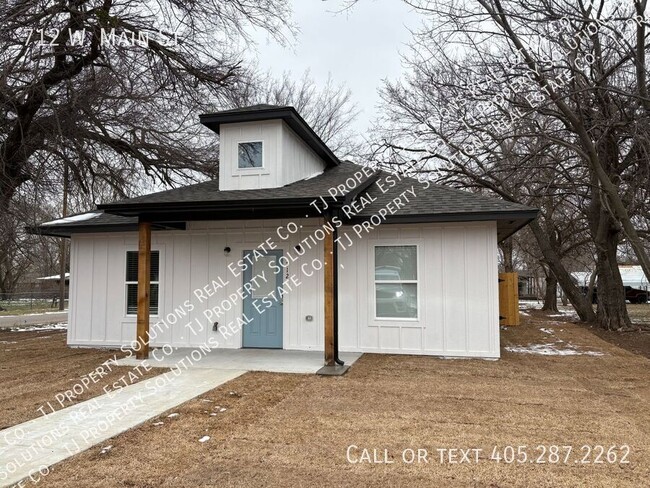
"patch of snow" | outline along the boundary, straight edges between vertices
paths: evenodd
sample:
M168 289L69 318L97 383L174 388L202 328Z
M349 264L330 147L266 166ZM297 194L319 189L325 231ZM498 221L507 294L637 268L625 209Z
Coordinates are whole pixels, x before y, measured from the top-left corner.
M0 341L0 344L15 344L18 342L16 341Z
M218 414L216 413L210 413L210 416L215 416Z
M224 412L228 409L222 407L222 408L219 409L219 412Z
M323 174L324 171L320 171L320 172L315 173L303 179L303 181L309 180L318 176L322 174Z
M214 400L206 399L202 399L201 401L205 402L209 402L212 403L213 401Z
M548 317L561 317L572 316L576 315L576 312L573 310L560 310L558 313L554 314L549 314Z
M55 275L43 277L36 278L36 280L47 281L61 280L60 279L60 274L56 274L58 275ZM66 273L64 274L65 278L69 278L70 277L70 273Z
M553 331L551 329L545 328L540 328L539 330L547 334L553 334Z
M167 416L169 418L174 418L179 416L181 414L177 413L173 413Z
M523 300L519 301L519 308L537 309L541 309L543 305L543 302L535 300Z
M82 214L75 215L40 224L46 226L51 225L55 225L71 223L85 221L90 220L98 216L102 215L102 212L91 212Z
M43 312L26 314L16 315L4 315L1 317L6 318L15 318L31 316L38 316L52 314L67 314L68 310L67 309L63 311L57 311Z
M530 316L530 314L524 311L521 311L520 309L520 315L526 316Z
M12 332L28 332L50 330L67 330L67 325L69 324L65 323L47 324L35 326L21 327L17 327L9 329Z
M155 426L157 426L164 425L164 422L156 422L152 424Z
M199 440L200 443L203 443L209 440L210 438L210 436L206 436L208 435L201 437Z
M583 355L594 356L603 356L603 352L593 351L579 351L576 346L568 343L565 348L561 349L556 346L557 343L564 342L562 341L557 341L556 343L538 344L531 344L527 346L508 346L504 348L510 352L527 354L567 356Z
M112 445L108 445L108 446L102 448L99 454L102 455L102 454L106 454L111 450L113 446Z

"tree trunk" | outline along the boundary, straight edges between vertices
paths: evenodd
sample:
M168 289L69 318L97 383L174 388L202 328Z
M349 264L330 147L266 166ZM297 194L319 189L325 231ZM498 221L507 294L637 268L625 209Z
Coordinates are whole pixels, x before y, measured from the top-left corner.
M632 325L627 312L624 287L618 266L617 257L617 249L619 232L611 218L607 215L602 215L606 220L602 226L608 228L600 233L596 240L597 254L597 271L598 275L597 292L597 317L599 327L608 330L629 330L633 329Z
M594 293L597 276L597 272L595 269L591 274L590 276L587 293L587 299L588 299L590 303L594 303L593 299L594 297Z
M545 282L546 286L545 292L544 303L542 310L547 311L558 312L557 295L557 289L558 281L552 271L548 270L546 274Z
M510 272L514 272L513 257L513 242L512 237L510 237L499 243L499 247L503 254L503 258L504 272L508 273Z
M546 234L542 229L537 221L533 221L529 225L540 247L546 263L555 276L559 284L563 290L582 321L588 322L592 322L596 320L596 315L591 305L574 282L571 276L562 263L560 258L556 251L552 246Z
M596 288L597 306L597 322L599 327L606 330L628 330L633 328L627 312L624 287L618 266L617 249L623 234L621 227L615 216L610 213L609 206L605 204L607 197L606 192L602 189L596 174L592 173L591 177L593 193L588 212L590 227L596 249L596 262L597 284ZM605 139L599 146L604 159L614 161L616 152L614 143L607 144Z

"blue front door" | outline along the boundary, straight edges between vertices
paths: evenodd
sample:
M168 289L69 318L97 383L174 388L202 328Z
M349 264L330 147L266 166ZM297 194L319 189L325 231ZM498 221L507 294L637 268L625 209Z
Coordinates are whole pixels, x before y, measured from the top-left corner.
M282 336L283 330L283 299L278 295L283 283L283 270L279 263L279 258L283 255L281 250L267 251L264 256L258 256L255 260L253 251L244 251L245 262L253 263L243 272L244 290L249 290L246 294L243 304L244 319L247 323L243 326L243 347L252 348L282 348L283 344Z

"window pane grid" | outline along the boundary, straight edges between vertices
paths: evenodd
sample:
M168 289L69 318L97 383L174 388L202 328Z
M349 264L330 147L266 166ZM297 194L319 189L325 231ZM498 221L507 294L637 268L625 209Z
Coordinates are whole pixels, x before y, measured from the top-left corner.
M126 277L125 281L126 287L126 315L137 315L137 300L138 296L137 292L138 276L138 251L126 251ZM159 268L160 258L160 253L157 251L151 251L150 280L150 313L157 316L159 305L159 280L160 272Z
M374 272L375 290L375 317L381 319L418 319L418 281L417 258L417 245L400 245L398 246L375 246L375 268Z

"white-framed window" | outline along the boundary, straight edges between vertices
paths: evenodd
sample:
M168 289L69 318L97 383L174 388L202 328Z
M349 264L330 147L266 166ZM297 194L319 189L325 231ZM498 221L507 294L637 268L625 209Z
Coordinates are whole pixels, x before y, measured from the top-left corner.
M417 245L375 245L374 250L374 282L375 304L375 319L402 319L413 320L418 318L418 250Z
M238 142L238 169L258 169L263 168L263 141L251 141L249 142Z
M126 251L126 275L125 279L126 293L126 315L137 315L138 295L137 289L138 279L138 251ZM151 250L151 256L150 279L150 315L158 315L159 301L159 282L160 272L159 268L160 254L159 250Z

